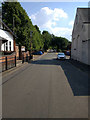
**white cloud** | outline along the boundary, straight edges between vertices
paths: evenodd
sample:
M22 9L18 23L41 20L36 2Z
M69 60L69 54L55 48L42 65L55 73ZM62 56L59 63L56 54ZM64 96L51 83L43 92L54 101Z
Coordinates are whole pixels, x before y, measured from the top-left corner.
M67 13L65 13L62 9L56 8L55 8L53 12L54 17L53 15L54 19L54 20L59 21L61 17L62 18L67 18L68 17Z
M48 15L49 15L53 13L53 10L47 7L45 7L40 10L44 12Z
M69 40L71 40L72 28L60 27L54 27L56 28L51 28L50 31L51 33L59 37L59 36L64 37L65 37Z
M43 7L45 8L41 8L40 11L39 11L36 13L30 16L31 19L34 25L38 25L41 31L43 30L47 30L51 33L57 36L60 36L65 37L70 40L72 38L70 36L72 32L72 29L67 27L60 27L60 24L58 27L58 21L61 21L62 19L62 21L66 19L67 21L68 16L66 12L62 9L57 8L53 9L47 8L49 7ZM70 22L69 24L70 26L72 22Z
M69 26L73 26L74 25L74 21L73 20L69 22Z
M30 16L31 20L32 18L33 24L37 24L38 26L42 28L46 26L46 28L48 24L48 27L53 26L51 25L55 26L56 25L56 21L58 21L63 18L67 18L68 17L67 13L64 12L64 10L57 8L56 8L53 10L47 7L43 7L45 8L41 8L40 11Z

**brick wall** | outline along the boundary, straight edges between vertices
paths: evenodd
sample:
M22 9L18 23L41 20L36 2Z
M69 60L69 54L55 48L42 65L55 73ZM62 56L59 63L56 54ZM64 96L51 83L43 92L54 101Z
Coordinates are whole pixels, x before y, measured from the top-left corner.
M16 54L17 59L19 56L19 46L15 46Z
M22 52L23 57L30 56L29 53L29 51L25 52Z

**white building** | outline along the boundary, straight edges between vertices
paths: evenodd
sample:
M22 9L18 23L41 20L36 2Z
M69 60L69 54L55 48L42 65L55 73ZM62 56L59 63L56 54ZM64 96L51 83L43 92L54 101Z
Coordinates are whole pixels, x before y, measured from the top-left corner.
M90 65L90 37L89 33L90 23L90 8L77 8L77 11L75 20L72 34L72 39L71 54L71 58L73 59L89 65Z
M0 20L0 51L8 51L6 52L11 51L15 51L15 36L13 32L8 28L4 22Z

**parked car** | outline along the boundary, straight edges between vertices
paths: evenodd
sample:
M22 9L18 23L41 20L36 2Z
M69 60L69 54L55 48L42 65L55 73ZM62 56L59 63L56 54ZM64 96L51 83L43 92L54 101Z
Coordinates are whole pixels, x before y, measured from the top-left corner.
M38 55L42 55L44 53L42 51L38 51L37 54Z
M33 51L32 54L32 55L36 55L37 53L37 51Z
M53 49L50 49L49 52L52 53L53 51Z
M64 53L58 53L57 58L58 59L66 59L66 57Z
M66 55L70 56L70 51L66 51Z
M44 54L44 50L40 50L43 54Z
M42 55L44 53L41 51L36 51L31 54L35 55Z

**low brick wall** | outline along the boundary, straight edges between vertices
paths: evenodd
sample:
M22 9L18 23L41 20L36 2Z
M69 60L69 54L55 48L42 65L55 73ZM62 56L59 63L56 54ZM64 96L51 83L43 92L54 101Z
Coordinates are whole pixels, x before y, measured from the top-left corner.
M29 53L29 51L25 52L22 52L23 57L30 56Z

